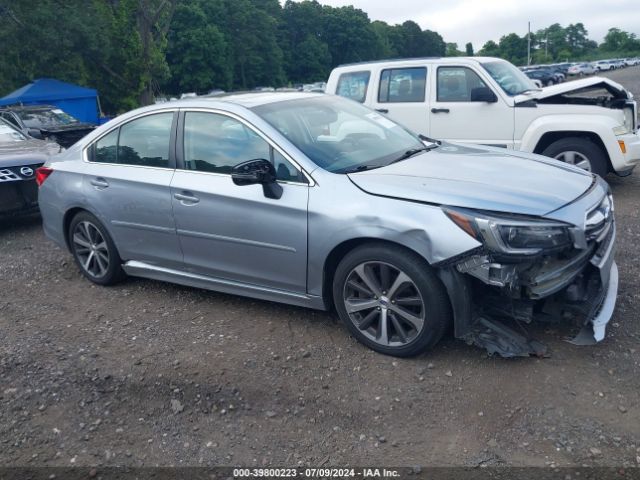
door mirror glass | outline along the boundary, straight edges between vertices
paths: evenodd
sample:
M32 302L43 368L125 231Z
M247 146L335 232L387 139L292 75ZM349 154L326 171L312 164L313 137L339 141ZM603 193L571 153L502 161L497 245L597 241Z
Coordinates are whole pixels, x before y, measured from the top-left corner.
M43 136L40 130L39 129L29 128L28 131L29 136L39 139L43 139Z
M268 198L277 199L281 198L283 190L281 186L276 182L276 171L273 165L269 160L263 159L254 159L239 164L233 167L231 175L234 183L241 186L243 185L262 184L264 195Z
M479 87L471 89L471 102L481 102L494 103L498 101L497 97L491 89L487 87Z

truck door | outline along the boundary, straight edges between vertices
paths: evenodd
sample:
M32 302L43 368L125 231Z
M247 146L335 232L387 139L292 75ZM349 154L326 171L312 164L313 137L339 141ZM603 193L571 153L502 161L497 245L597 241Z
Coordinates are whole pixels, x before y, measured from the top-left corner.
M430 118L431 131L429 136L439 139L513 148L514 120L514 109L509 106L478 73L466 66L438 66L432 79ZM495 101L477 101L478 89L483 89L485 95L492 93Z
M372 78L371 83L376 82L376 92L371 101L371 107L384 114L416 133L427 135L431 136L429 126L429 101L427 91L427 80L428 74L426 66L418 67L402 67L382 69L378 78Z

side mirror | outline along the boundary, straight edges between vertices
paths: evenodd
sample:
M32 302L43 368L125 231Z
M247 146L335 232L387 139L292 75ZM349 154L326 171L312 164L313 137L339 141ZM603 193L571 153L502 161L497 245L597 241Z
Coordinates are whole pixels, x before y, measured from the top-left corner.
M276 172L274 166L270 161L263 159L254 159L238 164L232 168L231 176L234 183L240 186L256 184L261 184L263 188L264 197L275 199L281 198L283 191L282 186L276 182Z
M29 128L28 131L29 136L39 139L43 139L43 136L40 130L39 129Z
M498 101L498 99L494 92L488 87L478 87L472 89L470 99L471 102L479 102L494 103Z

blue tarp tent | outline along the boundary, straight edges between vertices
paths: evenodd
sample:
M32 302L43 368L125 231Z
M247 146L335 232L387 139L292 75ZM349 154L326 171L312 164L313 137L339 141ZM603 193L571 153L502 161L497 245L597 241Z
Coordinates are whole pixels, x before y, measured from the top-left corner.
M98 95L96 90L75 85L48 78L41 78L16 90L8 95L0 99L0 105L22 104L26 105L41 104L50 104L58 107L81 121L97 124L99 123L99 112Z

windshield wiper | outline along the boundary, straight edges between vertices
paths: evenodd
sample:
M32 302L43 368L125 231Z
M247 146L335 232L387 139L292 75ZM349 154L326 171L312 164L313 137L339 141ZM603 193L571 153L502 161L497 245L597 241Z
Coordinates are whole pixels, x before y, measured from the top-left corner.
M407 159L417 154L425 151L429 151L438 147L438 144L433 144L435 145L421 147L407 150L399 157L390 162L388 165L402 161Z
M533 92L539 92L543 90L540 88L533 88L531 89L527 89L522 91L518 93L517 94L517 95L530 93Z
M342 173L346 174L359 172L374 169L382 167L379 165L359 165L359 166L346 169L341 172Z

